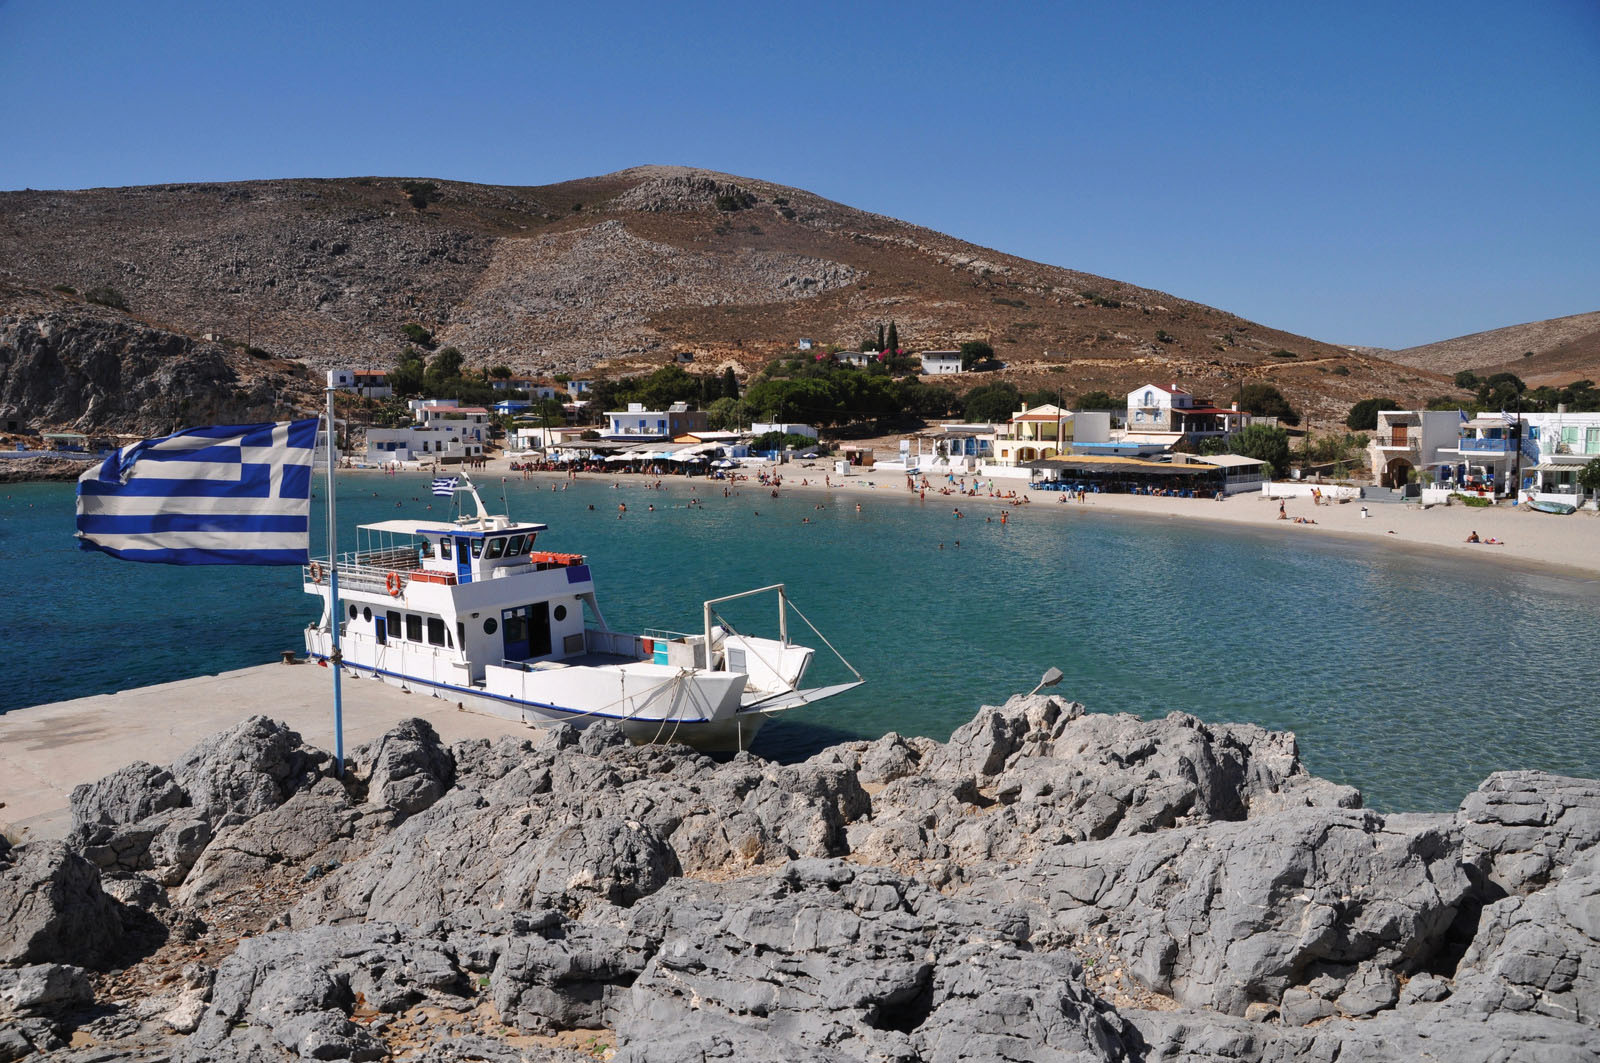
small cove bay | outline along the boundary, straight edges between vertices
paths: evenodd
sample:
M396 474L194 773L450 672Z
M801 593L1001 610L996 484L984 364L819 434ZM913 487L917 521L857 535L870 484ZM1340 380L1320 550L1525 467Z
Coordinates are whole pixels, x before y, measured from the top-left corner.
M512 516L549 523L539 548L588 555L608 624L617 630L696 629L701 600L782 581L806 616L869 679L865 687L768 725L755 752L784 759L802 757L832 742L896 732L944 739L980 706L1029 689L1051 665L1066 673L1056 693L1100 712L1131 712L1150 719L1178 709L1211 722L1245 722L1294 731L1310 771L1361 788L1369 806L1383 810L1448 810L1492 771L1519 767L1600 778L1600 699L1594 695L1593 664L1600 649L1600 582L1347 543L1297 528L1257 530L1097 513L1090 507L1034 505L1006 512L975 504L958 520L950 497L918 503L889 488L770 495L751 483L727 499L720 483L669 481L661 492L627 476L617 490L598 477L552 491L548 479L504 484ZM140 566L76 549L72 484L9 485L0 499L0 574L5 580L11 669L0 691L0 711L266 663L284 649L303 650L300 629L320 612L293 568ZM340 476L340 548L353 549L355 524L398 517L439 518L425 477L348 474ZM831 681L845 674L803 626L791 623L791 636L820 650L810 681ZM323 550L321 499L313 503L313 554ZM499 477L484 477L485 503L500 512Z

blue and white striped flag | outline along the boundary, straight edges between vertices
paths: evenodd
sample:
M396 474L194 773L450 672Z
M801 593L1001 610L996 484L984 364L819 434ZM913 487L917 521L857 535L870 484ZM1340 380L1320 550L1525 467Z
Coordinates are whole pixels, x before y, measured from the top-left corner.
M448 497L452 495L458 485L458 477L441 477L432 479L432 495Z
M297 565L306 563L309 555L309 503L312 465L320 421L314 418L290 422L194 428L127 446L84 473L78 481L77 534L82 549L102 551L125 560L186 565L232 564Z

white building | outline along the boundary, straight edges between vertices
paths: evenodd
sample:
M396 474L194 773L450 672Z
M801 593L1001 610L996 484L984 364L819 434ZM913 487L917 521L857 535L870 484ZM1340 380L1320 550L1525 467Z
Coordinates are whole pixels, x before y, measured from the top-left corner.
M603 438L616 441L638 441L671 440L682 434L703 430L707 427L705 411L689 410L686 403L675 403L665 411L645 410L643 403L629 403L627 411L610 411L606 412L607 427L600 432Z
M1554 413L1527 414L1523 417L1529 424L1529 434L1537 445L1539 458L1531 474L1525 469L1523 490L1541 499L1579 504L1595 498L1576 483L1577 474L1587 463L1600 457L1600 412L1570 413L1561 410Z
M812 425L792 423L752 423L750 431L752 435L758 436L773 432L777 432L787 435L798 435L807 437L815 441L818 437L818 430Z
M1258 423L1251 416L1238 410L1236 404L1228 408L1197 402L1192 395L1174 384L1169 387L1149 383L1128 393L1124 438L1133 442L1159 443L1169 447L1184 438L1226 437L1247 424Z
M368 398L385 398L393 395L393 390L388 384L386 371L361 370L331 369L326 372L327 387L349 391Z
M489 412L481 407L461 407L456 400L414 400L410 405L417 422L407 427L391 429L369 429L367 433L367 456L369 461L380 463L417 461L421 462L438 461L452 462L482 456L489 433Z
M949 351L926 351L919 355L923 373L929 375L944 375L957 374L962 371L962 358L959 350Z

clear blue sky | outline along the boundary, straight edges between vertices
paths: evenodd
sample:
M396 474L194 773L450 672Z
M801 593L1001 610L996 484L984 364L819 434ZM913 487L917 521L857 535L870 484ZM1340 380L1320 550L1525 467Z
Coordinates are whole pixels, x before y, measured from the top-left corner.
M1399 347L1530 320L1600 309L1600 0L1342 3L1110 2L1037 4L415 3L203 3L0 0L0 188L69 188L299 176L427 176L505 184L543 184L652 162L700 166L792 185L1012 253L1157 288L1327 341Z

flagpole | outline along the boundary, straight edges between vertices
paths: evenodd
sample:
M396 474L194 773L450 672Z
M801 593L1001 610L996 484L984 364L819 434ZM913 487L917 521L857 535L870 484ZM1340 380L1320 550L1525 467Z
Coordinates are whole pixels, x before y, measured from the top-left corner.
M327 429L327 505L330 589L329 613L332 647L329 661L333 675L333 695L336 772L342 779L344 763L342 723L342 655L340 647L340 628L342 619L339 613L338 568L335 478L336 474L334 400L335 387L325 388Z

